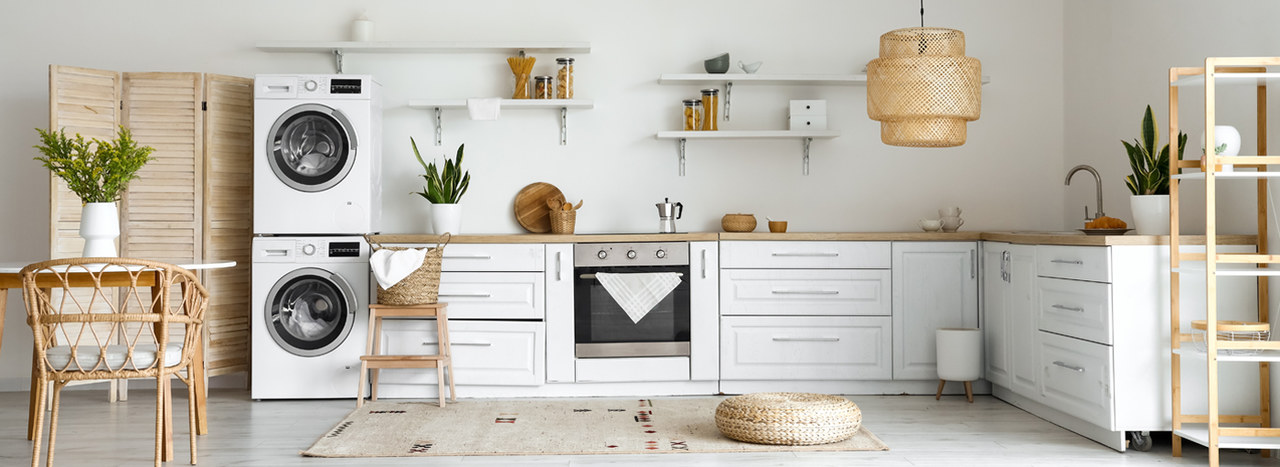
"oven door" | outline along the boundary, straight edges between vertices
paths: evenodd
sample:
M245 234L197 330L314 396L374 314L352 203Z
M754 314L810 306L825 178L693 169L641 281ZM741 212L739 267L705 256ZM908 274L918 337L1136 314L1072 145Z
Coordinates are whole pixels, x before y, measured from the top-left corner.
M688 280L689 269L687 265L669 266L575 267L575 348L577 358L665 356L688 356L690 333L690 286ZM605 288L595 277L596 272L624 274L639 273L674 272L682 274L680 284L637 322L633 321Z

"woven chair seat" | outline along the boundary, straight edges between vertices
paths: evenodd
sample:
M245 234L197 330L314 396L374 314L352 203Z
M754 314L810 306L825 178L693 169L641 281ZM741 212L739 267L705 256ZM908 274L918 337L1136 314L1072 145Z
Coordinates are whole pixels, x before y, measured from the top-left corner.
M88 345L78 346L76 353L76 363L71 363L71 346L63 345L50 347L46 352L47 360L52 371L76 371L117 370L122 368L130 370L146 369L154 364L156 357L156 345L139 344L134 349L132 359L128 359L128 348L124 345L107 345L105 355L100 355L100 347ZM165 367L172 367L181 363L182 351L182 344L170 344L166 346L164 363Z
M822 394L781 392L777 393L756 393L730 397L721 402L717 408L715 418L717 427L725 436L736 440L760 444L789 445L809 445L833 443L851 438L861 426L861 411L855 404L844 397Z

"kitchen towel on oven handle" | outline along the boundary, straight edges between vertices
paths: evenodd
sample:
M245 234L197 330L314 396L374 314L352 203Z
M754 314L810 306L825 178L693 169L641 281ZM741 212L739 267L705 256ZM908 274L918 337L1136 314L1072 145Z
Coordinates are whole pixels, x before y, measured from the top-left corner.
M655 306L674 290L681 282L680 273L597 273L596 278L623 309L634 323L638 323Z

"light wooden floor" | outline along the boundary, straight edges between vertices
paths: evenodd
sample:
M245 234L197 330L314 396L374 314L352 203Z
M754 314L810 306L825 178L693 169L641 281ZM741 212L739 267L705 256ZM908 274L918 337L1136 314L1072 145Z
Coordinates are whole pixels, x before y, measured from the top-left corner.
M927 396L853 396L864 412L864 424L889 445L891 451L839 453L605 455L585 456L469 457L330 459L305 458L298 455L354 407L353 400L252 402L247 391L215 389L210 399L210 434L199 438L199 466L363 465L499 466L676 465L776 466L860 465L945 465L1038 466L1206 464L1206 450L1187 442L1183 459L1171 458L1167 438L1158 438L1154 451L1118 453L988 396L978 396L974 404L965 403L962 397L951 396L939 401ZM106 403L104 390L65 391L55 462L59 465L141 465L151 463L154 404L153 391L134 390L128 402ZM24 465L30 462L31 443L25 440L27 394L23 392L0 393L0 465ZM186 465L187 443L185 391L175 391L176 460L167 465ZM1279 461L1237 451L1224 451L1223 465L1280 465Z

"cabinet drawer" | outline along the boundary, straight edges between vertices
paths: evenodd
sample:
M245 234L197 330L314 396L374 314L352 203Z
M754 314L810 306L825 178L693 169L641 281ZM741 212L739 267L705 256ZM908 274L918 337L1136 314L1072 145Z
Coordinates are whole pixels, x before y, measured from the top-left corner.
M1107 429L1113 429L1112 360L1112 347L1049 333L1041 332L1040 357L1043 370L1042 392L1045 404L1081 419Z
M721 320L721 380L891 380L891 317L726 317Z
M1092 282L1039 277L1037 283L1039 302L1039 326L1041 330L1053 332L1108 345L1112 344L1111 285L1106 283Z
M544 270L544 244L451 244L446 246L443 254L442 271L536 271L540 272Z
M780 269L721 269L720 287L721 315L891 315L891 272L887 270L814 270Z
M820 242L798 241L730 241L720 243L722 268L789 268L812 269L849 268L889 268L891 263L890 242Z
M575 360L576 381L581 383L596 382L642 382L665 381L690 381L690 357L639 357L637 358L584 358Z
M439 288L439 301L449 303L448 312L451 319L544 319L544 288L545 278L543 273L450 272L441 273L441 280Z
M1054 277L1102 282L1111 282L1110 248L1106 247L1095 247L1044 245L1039 245L1036 250L1037 256L1037 272L1038 276Z
M457 377L455 384L462 385L535 386L544 382L544 326L539 322L461 321L449 320L449 338ZM383 347L385 354L434 354L438 352L435 320L388 320L384 320ZM436 370L405 369L381 372L379 382L390 384L413 384L436 385Z

